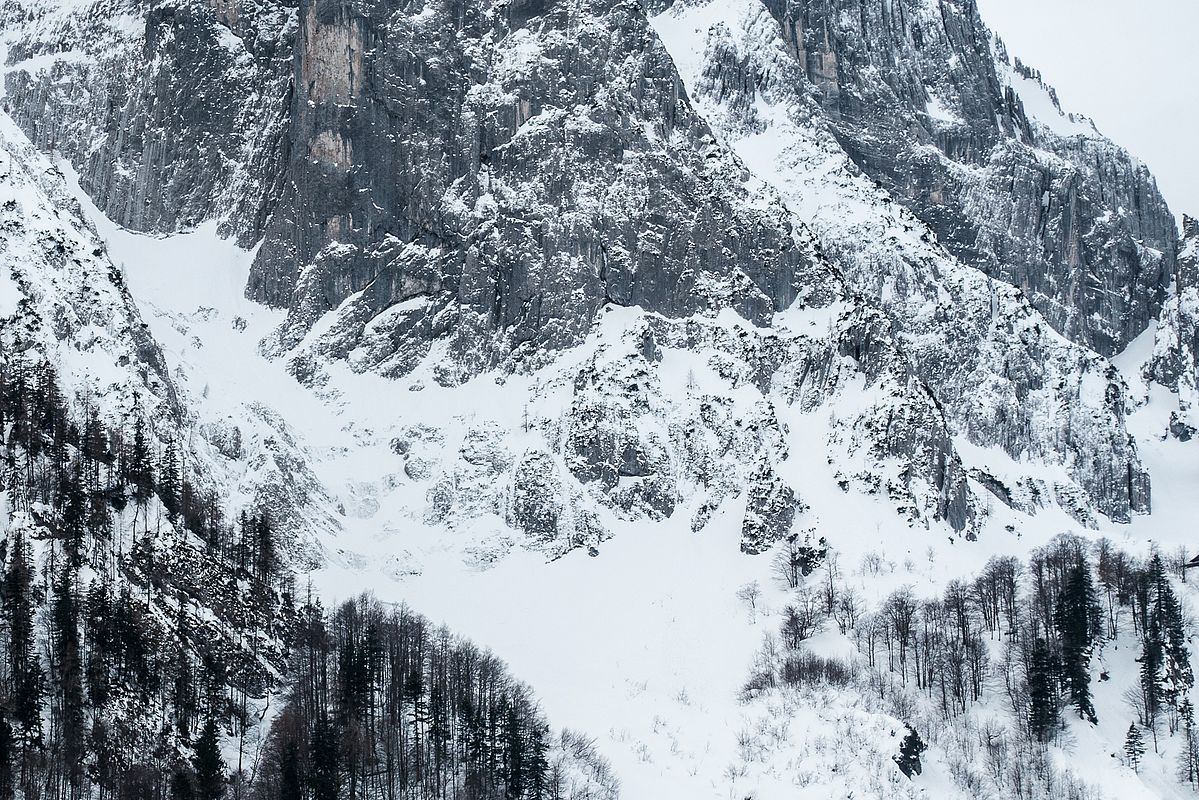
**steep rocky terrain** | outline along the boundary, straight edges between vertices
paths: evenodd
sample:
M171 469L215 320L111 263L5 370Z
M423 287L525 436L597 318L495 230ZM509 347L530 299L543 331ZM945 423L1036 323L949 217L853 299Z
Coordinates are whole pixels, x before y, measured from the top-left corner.
M1176 392L1178 396L1178 410L1171 415L1170 432L1181 439L1188 440L1196 434L1194 411L1197 398L1196 368L1199 357L1199 256L1199 221L1184 216L1177 266L1166 304L1156 330L1154 351L1151 360L1146 366L1146 377Z
M986 28L973 1L869 3L837 3L820 0L770 0L762 4L779 24L781 38L804 79L805 88L828 117L830 129L853 162L926 223L957 259L1022 289L1057 331L1109 357L1138 335L1160 311L1171 278L1176 236L1175 222L1146 167L1102 137L1086 119L1062 111L1055 94L1036 71L1011 58Z
M647 792L656 780L733 791L746 764L762 763L760 780L809 785L739 741L734 764L721 774L659 717L632 735L616 713L642 720L642 693L686 718L713 702L723 715L749 656L744 620L704 594L705 583L747 599L751 625L779 611L746 588L772 569L763 557L820 540L828 584L853 579L872 602L905 575L928 590L981 569L987 555L1024 552L1066 529L1143 540L1185 517L1178 487L1188 480L1199 385L1199 226L1188 220L1181 236L1147 169L1080 116L1064 112L1052 88L987 30L972 0L653 0L649 2L466 0L245 2L0 0L5 200L0 301L6 353L34 349L54 365L81 411L95 404L119 427L141 414L162 452L181 442L194 479L227 517L267 514L284 562L342 597L370 585L388 600L426 599L437 613L517 649L517 667L545 680L550 716L571 715L636 757L624 766ZM667 637L689 663L700 649L691 606L708 609L737 652L721 667L674 666L571 704L571 686L611 682L593 666L609 656L571 627L571 609L611 640ZM897 791L884 728L919 712L881 690L869 708L876 795ZM611 594L623 569L644 577L644 619L616 607L608 620L580 608L573 583ZM501 627L500 612L557 628L562 654ZM970 791L949 760L968 757L941 739L935 796ZM670 738L664 779L629 737ZM310 746L282 719L267 747ZM323 703L295 700L316 738ZM544 675L561 655L580 684ZM692 709L686 680L709 688ZM1100 698L1106 719L1117 690Z
M805 136L832 136L817 146L847 155L846 174L862 169L885 187L873 205L900 199L917 216L893 220L913 242L899 262L877 268L903 248L862 249L860 229L816 242L807 227L824 221L746 177L742 163L691 105L705 87L685 85L641 9L634 5L441 4L394 10L366 5L218 8L186 3L75 9L38 4L6 11L28 34L9 54L10 105L32 139L73 159L84 188L117 223L150 232L185 228L213 216L246 243L260 241L247 284L249 296L289 311L268 344L303 382L318 384L330 358L395 377L431 360L437 383L457 384L489 368L535 370L556 350L582 343L602 304L634 305L672 319L729 307L759 326L793 303L821 307L838 297L888 310L905 367L932 392L951 429L978 445L1064 467L1063 480L1046 486L978 464L983 482L1029 510L1052 498L1085 522L1094 511L1122 520L1150 508L1149 481L1122 426L1122 390L1109 367L1054 337L1052 329L1108 355L1143 329L1164 302L1174 251L1168 214L1145 172L1091 130L1067 138L1024 112L1013 85L1045 91L1029 70L1008 65L969 4L945 3L943 19L920 4L833 18L820 4L765 5L782 44L717 55L711 78L738 131L753 128L757 91L788 92L814 124L800 124ZM954 472L953 446L944 436L938 457L915 472L943 496L934 515L969 529L968 489ZM573 472L587 484L607 468L596 462Z

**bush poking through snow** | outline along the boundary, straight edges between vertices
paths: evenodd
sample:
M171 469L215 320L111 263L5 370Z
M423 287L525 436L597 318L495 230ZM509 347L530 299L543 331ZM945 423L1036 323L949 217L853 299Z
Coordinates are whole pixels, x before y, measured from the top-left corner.
M904 724L908 732L901 743L899 754L894 756L894 760L906 777L911 778L915 775L920 775L922 771L921 755L928 747L920 737L916 729L909 725Z
M851 667L839 659L827 658L809 653L799 652L787 656L781 665L779 677L784 685L811 684L825 684L835 686L848 686L853 681L854 673Z

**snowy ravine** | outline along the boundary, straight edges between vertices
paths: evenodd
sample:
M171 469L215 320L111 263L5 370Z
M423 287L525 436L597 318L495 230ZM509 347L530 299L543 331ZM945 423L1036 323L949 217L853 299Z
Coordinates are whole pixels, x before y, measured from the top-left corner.
M1108 323L1080 333L1053 291L1027 293L955 255L919 216L856 166L790 56L784 28L760 0L687 0L650 18L651 52L676 69L692 140L633 126L663 173L702 160L704 201L753 222L789 254L792 282L765 300L763 276L734 270L694 277L697 292L662 311L599 299L594 317L578 318L594 297L562 309L570 329L525 364L466 362L455 335L428 335L412 357L409 321L435 319L445 300L430 288L375 308L366 288L280 310L246 299L254 270L277 255L239 246L196 184L169 180L186 232L155 236L124 229L104 216L68 157L56 162L117 267L165 362L162 382L111 363L138 338L70 329L65 342L98 341L97 349L60 355L79 387L94 381L158 389L231 510L268 510L283 525L290 562L329 605L369 590L387 603L405 604L496 651L536 692L550 721L592 735L620 779L624 798L974 798L954 774L968 748L933 742L919 777L904 777L892 758L922 699L903 710L860 685L741 696L767 633L775 634L793 593L781 588L771 562L787 532L828 540L844 581L871 610L903 586L923 600L979 573L993 556L1025 557L1067 531L1092 542L1104 537L1137 556L1191 546L1199 507L1199 443L1188 428L1195 389L1195 230L1180 249L1180 276L1132 314L1159 318L1132 338ZM1108 798L1189 797L1174 776L1178 739L1167 737L1136 774L1119 759L1131 715L1123 693L1138 680L1137 643L1127 628L1091 659L1097 726L1071 716L1048 758ZM1006 65L991 65L1022 96L1025 125L1089 141L1094 128L1062 113L1040 79ZM830 620L804 647L864 668L854 641ZM0 112L1 167L40 158L9 116ZM970 719L1012 726L1000 686L990 686ZM76 63L61 55L24 55L22 82ZM490 191L469 208L457 197L446 204L465 221L497 216ZM949 102L932 93L926 114L947 128L963 122ZM262 66L227 41L227 57L248 85ZM287 12L256 7L279 38L290 31ZM997 197L978 170L971 201L985 207ZM170 212L151 206L146 229L174 229ZM17 294L2 275L0 315L12 314ZM257 107L241 120L273 131L269 114ZM1189 610L1197 601L1192 582L1176 584ZM971 166L940 164L970 186ZM1141 242L1146 263L1174 257ZM115 23L109 33L126 46L137 37ZM243 128L227 153L256 144ZM513 59L538 55L531 33ZM122 300L105 297L103 310L126 314ZM1062 156L1033 148L1055 170ZM480 332L479 350L503 348ZM105 189L108 214L122 197ZM677 158L695 140L708 149Z
M786 707L787 732L763 760L746 763L739 736L784 724L768 702L742 704L737 697L765 631L775 628L787 594L775 589L768 558L737 556L742 520L735 500L717 512L703 530L694 534L684 513L658 523L607 522L613 535L594 558L578 549L547 565L544 555L516 546L501 518L433 525L426 522L427 487L404 474L405 461L389 442L416 422L441 431L448 441L423 451L423 458L459 460L466 432L491 424L522 437L531 378L486 376L464 387L445 389L418 377L396 382L333 367L323 388L315 393L299 385L279 363L262 358L255 344L280 317L241 298L239 286L250 256L206 230L161 240L120 231L97 216L96 221L164 348L179 383L206 421L245 420L250 405L284 421L327 495L338 529L322 541L328 564L313 574L316 584L330 601L370 589L384 599L408 604L495 649L538 692L551 719L597 737L601 752L612 760L627 797L724 797L734 790L759 798L792 797L801 774L808 782L802 796L827 797L851 787L861 796L892 797L910 789L932 797L963 797L932 750L920 781L909 787L890 760L902 722L854 692L835 692L815 706ZM970 577L994 554L1024 555L1062 530L1109 538L1139 552L1152 540L1165 549L1189 543L1187 522L1199 508L1189 489L1199 477L1199 455L1194 444L1159 438L1172 396L1155 387L1155 398L1129 419L1158 487L1154 515L1089 532L1060 511L1029 517L996 505L976 543L955 538L944 523L912 529L885 500L842 491L824 458L793 458L788 479L805 490L801 525L828 537L853 583L874 604L899 585L912 585L920 595L934 595L953 577ZM1132 647L1109 644L1103 662L1114 678L1096 690L1100 729L1078 728L1076 751L1061 758L1113 797L1185 796L1173 782L1170 756L1138 778L1107 754L1119 751L1128 715L1120 695L1136 674ZM793 420L789 445L794 452L822 452L826 421L814 415ZM1118 362L1134 382L1152 336L1137 341ZM814 644L824 653L851 653L854 645L831 629ZM736 597L738 589L755 580L768 587L755 613ZM865 566L875 552L891 567L876 575ZM469 481L470 462L459 461L461 480ZM680 367L676 380L685 388L687 370ZM1095 758L1076 762L1084 748Z
M117 229L92 210L94 220L163 347L178 384L206 424L248 424L249 408L285 427L327 497L325 511L336 524L320 542L327 562L313 577L330 601L370 589L386 600L406 603L493 648L536 688L552 720L597 736L601 751L613 761L627 797L729 796L732 790L762 798L793 796L798 775L807 775L806 796L825 797L848 785L867 796L891 797L908 788L936 797L960 797L933 749L921 780L909 788L890 763L901 722L851 692L820 699L828 706L787 709L788 730L765 760L746 764L739 736L773 719L767 703L742 704L737 698L765 630L775 628L785 594L768 588L754 614L735 595L752 580L773 587L768 558L736 556L743 521L736 499L725 505L698 534L685 513L657 523L602 520L613 538L599 544L598 558L576 549L553 562L512 542L517 533L487 514L430 525L428 486L404 471L417 458L454 464L466 494L487 492L487 472L463 457L468 432L494 426L519 442L530 419L551 418L562 409L528 408L534 382L552 383L558 364L532 376L484 376L462 387L444 388L418 373L397 382L327 364L328 379L314 392L298 384L281 363L261 357L257 344L281 317L242 298L240 290L251 256L206 230L155 239ZM1154 388L1155 398L1129 418L1157 487L1154 515L1088 532L1061 511L1026 517L995 502L976 543L957 539L944 523L911 528L885 499L843 492L824 457L788 459L788 480L803 490L802 526L827 537L871 603L906 583L931 596L952 577L972 575L992 554L1024 554L1062 530L1110 537L1127 548L1142 549L1151 539L1166 549L1187 542L1186 520L1199 510L1187 489L1199 476L1199 455L1192 444L1159 438L1172 396ZM1156 797L1173 790L1169 757L1142 781L1106 754L1119 750L1125 716L1120 695L1135 670L1119 654L1109 653L1116 679L1096 692L1102 727L1084 740L1097 755L1079 771L1116 797ZM790 419L787 446L796 454L824 452L828 417L798 414ZM391 443L417 424L446 438L398 454ZM1135 386L1150 339L1141 339L1117 361ZM702 359L675 367L676 389L706 380ZM832 631L816 645L841 654L853 645ZM873 575L864 564L876 552L893 570ZM780 325L828 325L828 318L781 318ZM614 310L613 328L630 325L637 314ZM721 324L748 325L726 317Z

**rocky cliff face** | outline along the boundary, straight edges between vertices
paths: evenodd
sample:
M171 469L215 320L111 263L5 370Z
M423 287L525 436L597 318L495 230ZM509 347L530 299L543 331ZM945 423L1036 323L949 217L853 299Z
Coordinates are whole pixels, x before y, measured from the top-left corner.
M984 474L1002 474L1002 485L1020 486L1017 503L1031 509L1041 502L1035 498L1055 497L1084 522L1089 518L1088 505L1117 520L1150 508L1149 482L1124 427L1125 389L1116 371L1101 358L1057 334L1021 291L964 263L940 242L935 232L861 170L840 143L836 119L828 115L787 39L787 31L760 2L687 3L655 17L655 24L682 70L698 109L754 171L778 190L791 210L815 229L827 254L854 290L877 300L890 317L911 370L930 388L957 434L976 446L1001 449L1016 463L1026 460L1063 466L1090 499L1081 503L1070 498L1071 485L1037 486L1040 481L1017 466L989 459L978 465Z
M356 368L406 373L437 339L448 341L442 380L454 382L499 364L513 365L580 342L600 305L609 302L680 316L726 306L759 323L826 281L810 240L775 208L753 208L738 185L737 171L687 105L672 65L637 5L577 2L551 5L531 3L432 3L397 14L385 5L305 3L300 9L286 189L268 227L250 279L250 295L291 310L277 343L283 351L297 346L319 316L337 308L337 319L314 344L319 354L351 358Z
M7 104L11 114L38 147L62 153L74 164L83 187L109 218L130 229L158 233L187 229L215 216L227 217L248 244L255 241L278 192L279 162L287 146L282 134L288 86L284 71L292 59L294 12L280 4L103 1L80 7L38 3L7 3L0 11L0 24L21 35L8 37Z
M1152 356L1145 366L1145 377L1177 392L1179 409L1171 414L1170 433L1184 441L1193 438L1199 428L1199 421L1196 417L1196 405L1199 401L1199 288L1199 221L1185 216L1176 271L1169 295L1156 331Z
M256 253L246 292L288 315L264 345L310 387L326 383L333 362L395 378L424 369L437 384L454 387L486 371L533 374L568 359L572 405L534 444L503 443L495 458L433 459L430 432L409 441L412 480L430 481L428 519L493 512L552 551L602 540L606 513L661 519L685 508L699 526L727 496L745 502L743 547L760 550L802 517L804 488L787 475L790 451L765 433L836 408L861 381L875 393L820 430L843 482L886 494L914 520L947 520L957 531L971 531L981 491L1027 512L1057 504L1086 524L1098 513L1121 521L1150 508L1149 481L1124 426L1125 389L1103 356L1116 353L1169 305L1177 251L1170 217L1146 170L1081 119L1065 115L1035 72L1008 58L967 0L883 4L745 0L731 3L426 2L172 3L113 3L61 7L44 0L11 0L2 10L11 41L6 76L11 112L40 147L62 151L106 215L136 230L171 231L214 217ZM707 350L724 389L684 410L662 382L659 354ZM587 345L613 307L638 307L647 317L598 352ZM719 394L754 386L754 403L737 410L758 433L732 430ZM783 331L791 310L835 319L801 340ZM728 310L752 325L735 340L712 322ZM732 459L723 483L703 476L715 458ZM687 440L670 420L678 413L698 419ZM488 489L467 498L464 484Z
M828 118L831 130L854 163L913 211L962 262L1022 289L1058 332L1105 355L1114 355L1147 327L1161 309L1171 279L1176 232L1174 219L1145 167L1097 133L1086 119L1063 113L1054 93L1035 71L1010 58L983 24L973 0L870 2L855 0L767 0L764 5L782 28L782 38L803 75L804 85Z
M47 363L58 374L66 400L81 412L98 413L114 424L134 413L159 420L164 439L182 423L184 413L164 359L134 305L120 273L108 259L100 240L81 222L78 207L67 192L62 175L28 144L9 119L0 118L0 358L25 358L33 364Z

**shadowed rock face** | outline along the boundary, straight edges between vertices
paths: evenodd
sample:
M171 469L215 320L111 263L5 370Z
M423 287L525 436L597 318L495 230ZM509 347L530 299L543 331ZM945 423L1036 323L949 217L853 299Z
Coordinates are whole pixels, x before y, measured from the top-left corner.
M1199 431L1199 329L1199 221L1189 217L1184 217L1175 279L1155 333L1154 352L1146 367L1146 377L1178 392L1179 410L1173 413L1170 422L1170 433L1184 441L1195 437Z
M252 297L292 311L277 344L286 351L297 344L317 317L349 300L323 349L341 356L368 339L357 366L403 373L413 360L394 361L398 350L420 355L429 342L450 334L459 375L444 373L452 381L512 357L578 343L601 304L609 301L681 317L710 307L731 306L751 320L762 321L797 298L816 262L813 252L777 209L753 210L740 201L739 173L713 145L706 128L690 110L669 58L648 29L643 13L635 3L427 3L397 10L386 4L320 1L300 4L285 190L269 224L247 288ZM408 302L383 320L381 311Z
M749 359L755 386L834 370L839 358L886 385L880 401L838 429L846 482L869 482L921 517L971 529L974 502L954 437L1026 460L1064 465L1070 477L1060 486L1026 486L1011 477L976 473L1009 497L1082 497L1070 505L1124 519L1149 507L1148 481L1123 425L1124 392L1111 365L1052 333L1108 355L1119 350L1167 305L1177 249L1168 213L1144 168L1094 132L1065 136L1027 110L1018 87L1041 86L1035 73L1009 62L968 1L767 0L759 10L781 33L780 59L761 70L757 53L732 47L711 54L703 100L718 99L740 122L723 126L697 113L672 60L637 2L303 0L299 3L103 0L87 8L55 8L49 0L21 0L0 19L29 33L10 54L6 81L13 115L41 148L62 150L102 209L123 226L168 232L216 217L247 246L260 243L246 292L289 313L269 344L304 382L318 383L328 359L393 376L408 373L432 353L435 379L450 386L490 369L534 369L588 337L600 308L635 305L674 323L724 307L763 327L783 308L845 302L851 326L789 358ZM582 376L559 478L514 494L508 518L548 520L582 515L563 494L572 480L602 496L614 512L660 518L676 511L673 434L640 435L625 424L636 405ZM849 198L879 223L857 228L823 224L816 235L723 145L724 128L754 127L757 94L774 81L812 109L808 121L853 168L833 177L882 184ZM760 550L784 532L802 507L752 445L737 455L747 492L746 549ZM790 400L812 410L835 395L802 380ZM539 451L511 455L529 481L545 464ZM873 466L889 458L902 461L901 473L881 480ZM599 540L599 526L575 521L579 541ZM534 537L545 537L558 523L519 522Z
M867 0L764 0L764 4L782 26L786 43L804 73L807 87L828 115L836 137L855 163L916 213L959 259L1024 290L1056 330L1106 356L1114 355L1147 327L1161 309L1173 272L1176 224L1146 167L1095 132L1084 119L1057 118L1056 96L1035 71L1010 58L982 23L973 0L871 2ZM1026 96L1045 95L1040 120L1025 111Z
M39 148L62 152L78 171L81 185L109 218L130 229L156 233L187 229L212 217L230 217L247 246L257 239L278 187L280 154L287 151L281 134L283 101L288 91L285 71L292 58L293 11L280 4L246 2L227 4L101 0L93 5L66 9L43 3L9 4L0 14L0 24L26 31L10 45L5 79L10 113Z

